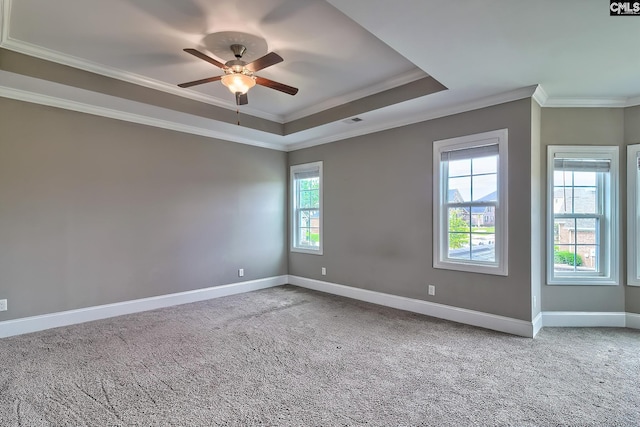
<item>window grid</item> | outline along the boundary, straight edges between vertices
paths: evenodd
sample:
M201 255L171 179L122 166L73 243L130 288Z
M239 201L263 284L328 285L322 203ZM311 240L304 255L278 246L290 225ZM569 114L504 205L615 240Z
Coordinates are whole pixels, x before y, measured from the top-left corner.
M507 230L507 219L500 206L506 203L507 193L507 129L499 130L434 142L434 267L454 270L501 275L506 275L508 271Z
M291 171L292 205L292 221L291 250L295 252L302 252L316 254L322 254L321 216L322 212L322 177L321 162L292 166Z
M548 174L547 219L547 283L551 285L618 285L619 261L617 257L618 227L618 186L617 182L618 160L618 148L614 146L549 146L547 165Z

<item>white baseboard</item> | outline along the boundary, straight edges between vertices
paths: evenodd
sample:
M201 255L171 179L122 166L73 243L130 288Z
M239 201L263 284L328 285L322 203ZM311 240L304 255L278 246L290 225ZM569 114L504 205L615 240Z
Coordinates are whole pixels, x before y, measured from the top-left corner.
M630 313L626 313L626 327L629 328L636 329L640 329L640 314Z
M541 311L533 320L532 322L533 326L533 336L535 337L542 328L543 326L543 316Z
M417 313L484 328L526 337L534 337L534 326L532 322L465 309L389 294L373 291L312 279L289 275L289 283L293 285L359 300L398 309Z
M161 308L211 299L288 284L288 275L278 276L200 289L152 297L78 309L17 319L0 322L0 338L23 334L47 329L75 324Z
M626 327L626 319L629 313L621 312L586 312L564 311L548 311L542 313L542 319L543 327Z

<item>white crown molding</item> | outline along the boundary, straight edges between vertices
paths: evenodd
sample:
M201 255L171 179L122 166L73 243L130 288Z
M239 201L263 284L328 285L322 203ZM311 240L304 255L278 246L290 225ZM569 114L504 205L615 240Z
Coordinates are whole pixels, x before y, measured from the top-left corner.
M85 103L18 89L0 86L0 97L2 97L79 112L160 128L191 134L276 150L285 152L287 148L280 144L269 143L259 140L246 138L227 132L218 131L208 128L184 124L174 121L152 117L148 115L143 115Z
M537 102L539 106L543 106L547 103L548 99L548 96L546 92L541 85L537 85L537 86L533 94L533 99Z
M627 99L627 103L626 107L631 107L640 105L640 96L635 96L637 97L632 97Z
M394 77L374 85L336 97L297 111L284 117L284 122L286 123L312 115L356 100L407 84L429 76L425 72L419 69L415 69L403 74Z
M287 284L288 275L283 275L260 279L164 295L84 308L17 319L0 322L0 338L12 336L81 323L162 308L206 300L273 287Z
M550 108L623 108L628 106L628 98L549 98L541 107Z
M68 55L28 43L10 38L6 29L7 35L0 46L4 48L35 57L97 74L156 90L235 111L237 107L227 102L222 101L214 97L208 96L192 90L180 88L176 85L169 84L133 73L127 72L83 59ZM250 115L283 124L283 116L263 112L244 106L243 111ZM9 3L11 0L3 0Z
M293 285L354 299L380 305L435 317L460 323L531 338L534 336L532 322L471 310L415 299L358 288L296 276L289 275L289 283Z
M430 120L479 109L527 98L532 96L538 86L530 86L503 93L489 96L463 103L432 110L425 111L412 115L403 117L399 119L382 122L378 122L374 121L369 125L362 124L357 127L338 134L320 138L307 140L302 142L289 144L286 151L292 151L333 142L404 126ZM358 115L359 117L366 118L366 113Z

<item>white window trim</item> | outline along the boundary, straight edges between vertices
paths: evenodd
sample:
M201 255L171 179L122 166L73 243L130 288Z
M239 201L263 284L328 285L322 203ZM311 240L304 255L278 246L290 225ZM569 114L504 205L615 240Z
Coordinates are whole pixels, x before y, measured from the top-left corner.
M619 165L618 146L548 146L547 151L547 206L546 241L546 259L547 285L618 285L619 269L618 255L619 251L619 187L618 183ZM606 159L610 160L609 184L610 196L605 198L605 218L609 218L610 223L604 227L609 230L601 246L605 252L605 258L604 275L596 276L590 276L556 277L554 273L554 226L554 214L553 210L554 204L554 169L553 165L554 157L559 153L570 158L583 159Z
M508 129L502 129L482 133L443 140L434 141L433 158L433 268L506 276L508 275L508 153ZM447 226L446 221L447 216L444 210L446 194L444 188L446 183L442 181L441 155L444 152L495 144L498 145L499 154L497 179L498 203L495 214L495 251L496 263L491 265L472 261L446 259Z
M309 163L290 166L291 210L290 208L291 221L290 252L303 253L317 255L323 255L323 219L324 215L323 210L323 161ZM297 231L296 216L297 198L295 180L295 173L309 171L314 171L317 169L319 172L320 187L319 192L319 244L318 249L301 248L296 246L296 235Z
M640 144L636 144L627 146L627 192L628 196L627 203L627 252L628 256L627 265L627 284L631 286L640 286L640 264L638 257L640 254L640 226L639 222L640 208L640 189L638 185L640 174L637 163L640 152Z

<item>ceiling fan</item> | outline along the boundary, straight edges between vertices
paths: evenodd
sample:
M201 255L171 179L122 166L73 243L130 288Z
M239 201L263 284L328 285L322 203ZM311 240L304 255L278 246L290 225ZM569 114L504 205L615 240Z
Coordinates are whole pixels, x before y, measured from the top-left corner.
M225 73L224 75L212 77L184 83L178 84L178 86L184 88L220 80L235 96L237 105L244 105L248 103L248 98L247 94L248 90L257 84L263 86L283 92L290 95L294 95L298 92L297 88L254 75L254 73L270 66L274 65L283 61L282 57L275 53L271 52L259 58L252 62L247 63L241 59L246 51L246 47L239 44L233 44L229 47L237 59L222 63L195 49L187 48L184 51L193 55L222 69Z

